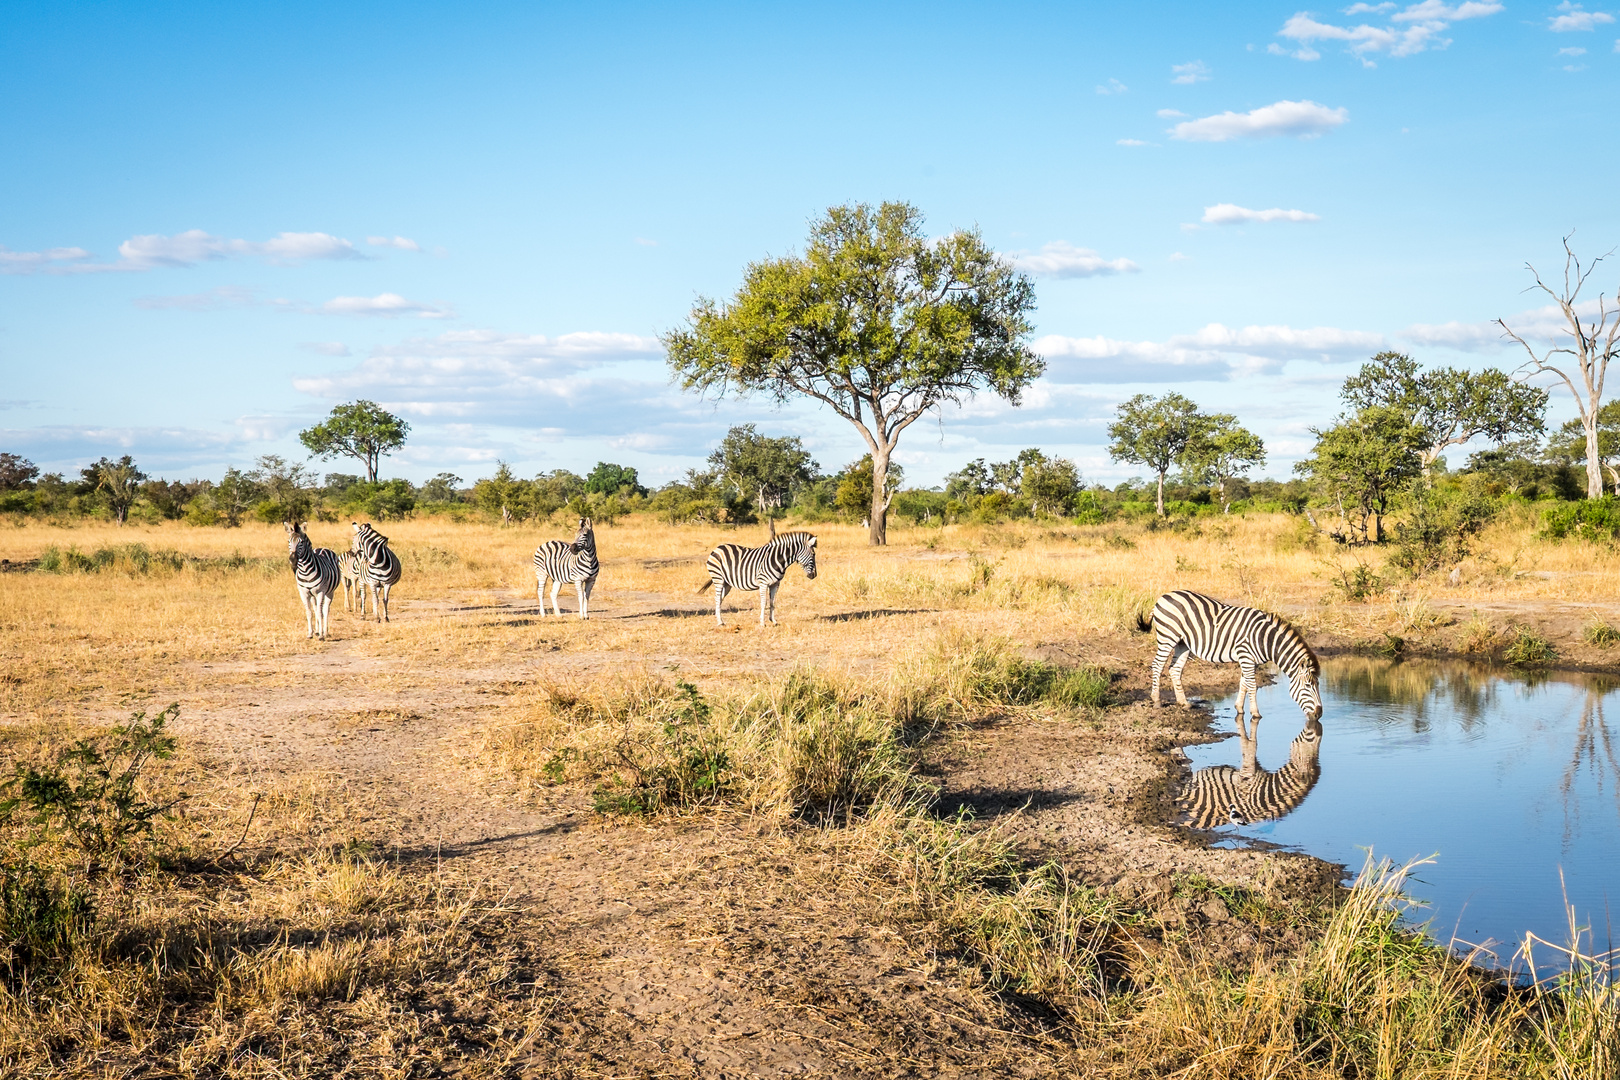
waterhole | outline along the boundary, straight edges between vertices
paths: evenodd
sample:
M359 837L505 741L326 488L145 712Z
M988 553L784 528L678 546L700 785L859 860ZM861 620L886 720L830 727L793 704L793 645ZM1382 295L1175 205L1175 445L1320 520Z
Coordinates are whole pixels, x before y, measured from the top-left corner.
M1524 966L1517 952L1527 934L1561 945L1571 940L1567 903L1587 933L1584 951L1602 953L1620 944L1610 911L1620 894L1620 678L1577 673L1524 674L1460 662L1393 662L1361 658L1324 660L1322 688L1325 709L1319 734L1288 697L1286 681L1260 689L1261 720L1254 741L1236 735L1235 694L1215 703L1216 729L1234 732L1221 742L1186 749L1194 772L1182 794L1183 822L1218 833L1218 846L1281 846L1360 870L1368 854L1397 861L1436 856L1416 871L1407 893L1427 905L1410 915L1441 943L1489 948L1500 966ZM1551 950L1537 945L1535 964L1552 961Z

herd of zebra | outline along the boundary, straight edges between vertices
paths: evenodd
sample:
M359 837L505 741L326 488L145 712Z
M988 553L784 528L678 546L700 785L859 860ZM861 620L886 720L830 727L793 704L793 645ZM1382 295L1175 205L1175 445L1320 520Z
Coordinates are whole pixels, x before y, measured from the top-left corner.
M1243 745L1243 766L1199 770L1183 799L1191 825L1204 828L1276 817L1295 807L1315 783L1321 732L1320 662L1299 631L1280 617L1253 608L1229 605L1190 590L1160 596L1149 619L1138 617L1138 630L1156 632L1157 648L1152 670L1151 704L1160 705L1161 675L1167 670L1178 704L1189 705L1180 677L1189 658L1240 666L1240 684L1235 710ZM306 616L307 636L326 638L331 600L341 580L347 610L353 598L363 619L367 594L377 621L388 621L389 590L400 581L403 566L385 538L368 523L354 522L350 550L342 555L313 546L300 523L286 523L290 560ZM706 561L708 579L696 591L714 590L716 623L723 626L722 602L731 589L759 590L760 624L775 623L775 595L788 569L797 561L810 579L816 578L816 535L802 531L774 534L759 548L729 543L714 547ZM550 580L552 613L562 616L558 595L563 584L575 584L578 617L588 619L589 599L600 571L592 521L581 517L574 541L550 540L533 552L537 597L545 615L545 584ZM1256 691L1259 670L1271 663L1288 679L1290 695L1305 715L1306 727L1291 744L1289 765L1272 774L1258 768L1254 751L1260 717Z
M345 609L351 610L351 599L364 619L366 595L371 595L373 615L380 621L388 621L389 591L402 578L402 562L388 546L388 539L368 523L354 522L351 549L340 556L329 549L314 547L301 523L289 522L284 525L297 590L306 615L306 637L326 639L331 602L340 581L344 587ZM697 591L714 588L716 623L723 626L722 601L732 589L760 591L760 624L775 623L775 596L788 569L797 561L810 579L816 578L816 535L802 531L774 534L759 548L725 543L711 550L706 562L708 578ZM575 584L578 617L588 619L589 600L600 570L591 518L580 518L574 541L549 540L534 551L533 562L541 611L545 615L545 584L550 580L552 612L561 617L558 595L563 584Z

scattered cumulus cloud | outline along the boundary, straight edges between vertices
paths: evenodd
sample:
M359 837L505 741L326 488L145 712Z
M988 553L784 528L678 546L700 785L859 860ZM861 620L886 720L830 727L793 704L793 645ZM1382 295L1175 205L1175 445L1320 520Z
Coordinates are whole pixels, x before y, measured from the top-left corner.
M1212 76L1212 71L1204 62L1197 60L1184 64L1172 65L1172 84L1187 85L1209 80Z
M0 244L0 274L29 274L41 271L61 270L89 258L91 253L82 248L74 247L59 247L36 252L13 251Z
M1582 4L1565 1L1556 8L1564 14L1550 17L1548 29L1553 32L1585 32L1595 30L1598 25L1615 23L1615 17L1611 14L1599 11L1585 11Z
M239 256L257 256L278 264L292 264L315 259L355 259L363 257L349 241L322 232L304 233L283 232L268 241L258 242L214 236L202 230L190 230L171 236L156 234L133 236L118 247L123 264L112 264L105 269L126 269L179 268Z
M1128 147L1136 147L1153 146L1158 145L1141 140L1128 138L1123 138L1116 141L1116 145Z
M1171 108L1157 110L1156 116L1165 119L1172 119L1185 118L1188 114L1179 110Z
M1278 208L1262 210L1252 210L1229 203L1220 203L1206 208L1201 221L1206 224L1224 225L1233 224L1284 222L1315 222L1321 220L1319 215L1295 209L1286 210Z
M1117 79L1110 78L1105 85L1098 85L1095 92L1100 95L1108 96L1127 93L1128 87Z
M1010 258L1018 269L1039 276L1061 278L1084 278L1136 272L1140 269L1132 260L1122 258L1107 260L1094 250L1075 247L1061 240L1044 245L1037 253L1013 252Z
M322 304L318 310L326 314L396 317L405 316L436 319L453 317L454 313L449 307L410 300L396 293L384 293L373 297L339 296Z
M1168 257L1168 261L1175 262L1190 261L1191 257L1179 251L1173 253Z
M1385 345L1382 334L1325 327L1295 329L1285 325L1230 327L1212 322L1195 333L1173 336L1163 342L1114 340L1105 337L1077 338L1049 335L1034 341L1033 349L1049 360L1047 379L1061 383L1089 382L1123 384L1192 381L1224 381L1243 376L1274 373L1288 360L1303 359L1330 362L1364 357Z
M1183 121L1168 130L1171 137L1185 141L1218 142L1242 138L1258 138L1292 136L1312 139L1349 121L1348 109L1330 108L1312 101L1296 101L1284 100L1243 113L1227 112L1203 118Z
M1477 322L1454 321L1441 324L1415 324L1406 328L1399 336L1418 345L1448 348L1463 352L1486 353L1519 347L1504 337L1501 327L1491 320ZM1561 309L1555 305L1546 305L1506 316L1504 320L1509 327L1532 344L1562 343L1568 336L1569 325ZM1595 300L1576 304L1576 314L1584 319L1595 319L1599 314L1599 302Z
M1583 47L1568 47L1560 48L1557 53L1558 56L1565 56L1578 57L1586 54L1587 50Z
M1355 4L1344 10L1346 15L1386 15L1389 25L1366 24L1344 25L1320 21L1308 12L1298 12L1287 20L1277 35L1293 44L1289 46L1271 43L1267 51L1276 55L1287 55L1303 61L1315 61L1321 55L1314 46L1320 42L1342 43L1350 54L1367 66L1375 66L1372 55L1382 53L1394 57L1406 57L1434 49L1445 49L1452 41L1444 35L1452 23L1489 16L1503 10L1503 4L1475 0L1451 5L1440 0L1423 0L1396 11L1393 4Z
M397 235L392 237L380 236L367 236L367 243L374 247L385 247L414 252L422 251L420 246L416 241Z

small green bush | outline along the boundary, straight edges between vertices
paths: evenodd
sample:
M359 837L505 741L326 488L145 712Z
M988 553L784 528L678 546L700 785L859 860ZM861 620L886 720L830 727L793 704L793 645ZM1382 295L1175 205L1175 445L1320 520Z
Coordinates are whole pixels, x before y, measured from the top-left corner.
M15 987L39 968L68 961L77 946L87 938L95 920L91 897L81 886L61 880L22 856L0 862L0 969L8 986Z
M1487 495L1478 483L1443 489L1424 478L1418 478L1409 494L1407 517L1395 526L1395 549L1389 557L1389 564L1416 576L1460 561L1469 554L1471 540L1493 519L1500 503Z
M1551 539L1613 540L1620 536L1620 499L1612 495L1605 495L1597 499L1589 499L1566 503L1549 508L1544 513L1543 537Z
M1339 589L1347 601L1364 601L1376 594L1383 588L1383 582L1379 575L1363 563L1358 562L1352 567L1340 566L1338 579L1332 584Z
M1517 624L1509 630L1511 641L1503 650L1502 657L1508 664L1525 667L1545 666L1554 660L1556 653L1550 641L1533 628Z
M1587 643L1595 646L1607 648L1620 642L1620 630L1609 623L1602 617L1598 617L1584 628L1582 634L1583 640Z
M646 746L626 736L615 746L613 763L629 777L627 781L611 779L599 784L593 794L593 808L602 813L649 815L668 808L717 802L725 795L730 782L730 759L721 734L712 724L712 710L692 683L678 682L673 714L662 725L661 738L656 746Z

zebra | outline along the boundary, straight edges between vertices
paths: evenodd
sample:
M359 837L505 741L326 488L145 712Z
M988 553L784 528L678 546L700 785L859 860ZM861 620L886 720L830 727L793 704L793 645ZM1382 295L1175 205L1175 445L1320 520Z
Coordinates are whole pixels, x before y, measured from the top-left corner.
M576 587L578 617L587 620L589 599L600 569L596 551L592 520L580 517L575 540L570 544L560 540L546 541L535 550L533 561L537 582L537 593L542 615L546 615L544 585L548 578L552 581L551 596L552 606L558 616L562 614L558 600L558 593L564 583L574 583Z
M1257 766L1255 739L1246 734L1242 738L1242 768L1223 765L1196 770L1178 800L1184 809L1186 823L1194 828L1210 829L1227 824L1245 825L1282 817L1302 804L1320 777L1319 754L1323 729L1319 720L1309 720L1290 746L1288 763L1273 773Z
M1247 699L1256 725L1260 718L1257 701L1256 670L1270 661L1289 678L1290 694L1309 720L1320 720L1323 710L1319 688L1320 662L1301 634L1282 618L1251 608L1227 605L1210 597L1190 591L1176 591L1162 595L1153 607L1151 623L1138 616L1138 629L1157 631L1157 648L1152 677L1152 704L1160 705L1160 676L1167 666L1178 704L1188 705L1180 677L1189 655L1211 663L1238 663L1242 678L1236 705L1237 720L1246 733L1244 704Z
M350 552L355 555L359 564L360 584L371 591L373 613L379 621L388 621L389 594L392 586L398 583L402 575L402 565L397 555L388 548L388 538L379 533L368 523L351 522L354 532Z
M363 564L359 557L352 551L345 551L337 555L345 596L345 611L351 610L355 605L351 602L351 598L358 601L359 614L363 619L365 614L365 583L362 570Z
M321 640L327 639L330 603L341 576L338 557L329 549L313 547L301 524L296 522L284 522L288 543L289 558L299 596L306 615L307 638L314 638L318 632Z
M765 626L768 610L770 623L776 623L774 612L776 593L789 566L796 561L803 566L808 579L814 579L817 573L815 557L817 537L801 530L773 536L763 547L751 548L736 544L723 544L713 549L707 559L707 571L710 579L695 590L699 593L713 586L715 590L715 610L717 625L724 626L720 608L724 598L731 589L760 590L760 626Z

